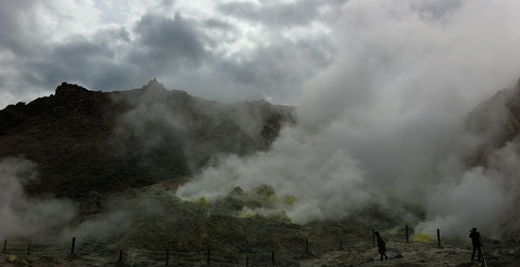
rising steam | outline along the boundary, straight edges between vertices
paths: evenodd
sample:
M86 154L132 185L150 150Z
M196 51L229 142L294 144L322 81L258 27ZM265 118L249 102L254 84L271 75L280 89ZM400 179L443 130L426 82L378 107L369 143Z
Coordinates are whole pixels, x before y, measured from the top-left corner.
M65 200L51 199L37 199L29 198L24 192L23 185L30 180L36 179L37 173L35 164L27 160L18 158L4 158L0 163L0 215L1 219L0 228L0 240L4 240L14 238L28 238L32 239L47 238L41 234L55 234L60 231L58 227L65 225L76 215L76 210L74 206L71 202Z
M417 226L423 229L441 229L449 235L466 234L468 229L475 227L494 235L516 230L511 216L520 195L517 179L518 167L518 144L512 143L490 155L491 162L487 168L468 166L465 159L483 143L482 137L469 132L466 126L467 115L478 104L503 86L504 82L496 79L514 80L518 74L520 58L513 55L516 67L511 70L498 55L509 50L506 43L497 41L490 46L480 43L483 33L488 39L503 40L509 37L487 25L474 24L473 16L481 17L477 10L487 9L486 18L501 20L501 12L509 12L502 6L489 6L483 1L464 2L447 13L430 15L407 2L393 1L380 5L379 1L350 1L343 8L344 19L337 24L337 45L342 51L328 70L306 84L298 108L298 126L285 128L269 152L262 152L247 158L232 156L221 158L219 167L210 168L177 191L180 197L216 199L223 196L234 186L241 186L246 190L264 183L272 185L278 193L294 195L300 200L294 206L287 209L288 215L300 223L315 219L345 217L373 202L396 210L400 208L387 202L389 198L423 207L428 213L428 219ZM475 53L490 60L476 62ZM489 109L497 113L505 108L498 105ZM511 22L503 21L507 28ZM497 127L491 123L485 127Z

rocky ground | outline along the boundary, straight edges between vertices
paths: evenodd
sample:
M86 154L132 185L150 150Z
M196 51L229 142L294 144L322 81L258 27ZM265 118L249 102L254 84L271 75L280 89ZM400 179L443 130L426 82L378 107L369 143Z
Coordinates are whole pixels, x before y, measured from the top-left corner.
M347 248L343 250L329 252L318 258L313 258L299 262L300 266L367 266L419 267L422 266L428 267L447 266L459 267L470 266L485 266L483 262L476 260L471 262L471 243L463 240L450 240L438 247L436 243L422 243L416 242L408 243L400 241L391 241L387 243L387 250L388 260L380 261L379 255L376 247L368 248L363 251L353 251ZM485 246L487 263L487 266L520 266L520 246L517 244L507 244L497 241L487 240L490 244Z
M110 197L94 193L90 194L91 200L81 206L81 214L65 228L50 229L43 235L36 237L20 237L7 243L6 254L0 256L0 266L72 266L76 267L111 266L118 264L120 256L122 266L165 266L168 251L169 266L206 266L209 252L210 266L247 266L272 266L273 258L276 266L402 266L484 266L480 261L470 262L471 246L469 239L447 239L442 241L442 247L438 247L436 239L405 242L402 222L370 208L367 214L357 214L351 218L334 221L317 221L302 225L293 223L285 213L276 208L294 204L298 200L289 196L277 196L271 186L263 185L246 192L237 187L230 191L227 198L212 202L202 199L195 201L187 201L177 198L170 182L139 189L129 189ZM484 239L488 266L519 266L520 254L520 244L505 241ZM372 228L379 230L386 241L389 260L380 261L372 239ZM256 207L264 210L273 209L272 213L253 214L248 211ZM73 236L75 237L74 254L70 255ZM26 255L30 244L30 255Z
M322 267L331 266L391 266L395 267L446 266L463 267L468 266L485 266L483 262L470 260L471 251L469 245L464 242L454 242L439 248L433 244L415 243L389 242L388 254L390 258L384 261L379 261L376 248L359 249L354 247L346 247L342 250L330 251L320 256L304 255L299 259L295 259L289 262L281 263L275 261L275 265L271 264L270 254L266 256L261 263L253 263L253 257L249 258L249 266L318 266ZM115 266L119 260L116 252L113 256L103 255L79 255L73 258L68 258L63 255L44 255L40 256L14 255L0 255L0 266ZM486 249L490 250L487 254L487 266L518 266L520 251L518 246L491 246ZM123 266L164 266L166 262L164 252L160 253L155 258L151 256L146 258L127 255L123 258ZM177 263L180 257L175 257L172 252L169 266L206 266L206 253L200 253L200 257L196 260L184 263ZM246 259L243 257L239 260L225 262L221 259L210 262L210 266L246 266ZM135 255L140 252L137 250L127 250Z

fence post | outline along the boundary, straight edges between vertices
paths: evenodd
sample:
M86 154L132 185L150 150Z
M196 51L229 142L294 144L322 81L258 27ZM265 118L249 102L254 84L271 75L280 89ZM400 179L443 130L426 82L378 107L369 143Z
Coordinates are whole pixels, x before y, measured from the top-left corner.
M31 246L29 243L27 251L27 255L30 255L30 250Z
M246 267L250 266L249 265L249 259L246 255Z
M75 237L72 238L71 250L71 254L74 254L75 244Z
M165 266L167 267L169 264L169 248L167 248L166 251L166 261Z
M207 265L210 265L210 248L208 245L207 252Z
M272 258L271 256L272 261L272 265L275 265L275 253L276 252L272 251L272 256L271 254Z
M440 230L438 228L437 231L437 235L438 243L438 247L441 247Z
M75 247L75 237L73 237L72 240L70 253L67 254L67 258L71 259L75 259L75 253L74 255Z
M408 225L405 225L405 230L406 240L407 244L409 242L409 238Z
M310 253L309 252L309 242L307 238L306 240L306 254Z
M343 250L342 241L342 239L340 239L339 248L341 250Z
M119 252L119 258L117 262L115 262L115 266L118 267L124 267L125 264L123 262L123 249L122 251L121 247L119 247L120 251Z
M372 236L373 246L376 246L375 231L374 227L373 229L372 227Z
M7 242L7 240L4 241L3 254L6 254Z

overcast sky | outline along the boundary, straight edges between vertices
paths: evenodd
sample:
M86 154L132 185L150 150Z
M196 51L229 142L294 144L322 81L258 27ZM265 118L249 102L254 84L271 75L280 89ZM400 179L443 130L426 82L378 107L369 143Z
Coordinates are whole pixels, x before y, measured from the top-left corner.
M389 81L396 87L415 83L408 95L420 94L425 83L437 81L435 71L455 79L449 86L475 85L465 100L481 99L495 91L514 82L520 75L518 26L520 22L516 12L520 7L519 1L456 1L442 0L438 1L274 0L257 1L253 0L159 0L151 1L129 0L100 1L92 0L20 0L0 1L0 108L22 101L28 102L40 96L50 95L61 82L77 83L91 90L111 91L139 88L155 77L168 88L184 90L193 95L226 102L265 99L278 104L298 105L309 82L319 75L337 75L359 79L352 87L362 88L350 94L370 96L378 82ZM416 78L424 78L424 84L416 82Z

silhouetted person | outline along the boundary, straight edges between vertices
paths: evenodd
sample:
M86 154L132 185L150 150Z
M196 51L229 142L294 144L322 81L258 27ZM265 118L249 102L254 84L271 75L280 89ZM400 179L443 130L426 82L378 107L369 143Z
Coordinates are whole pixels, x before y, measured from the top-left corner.
M383 258L388 259L387 255L385 254L386 250L385 243L380 235L378 231L377 231L374 233L377 239L378 251L379 252L381 256L380 261L383 261Z
M473 249L471 259L473 261L475 256L475 252L478 251L478 260L481 261L482 256L482 252L481 245L482 247L481 241L481 237L479 231L478 233L476 227L469 231L471 232L469 236L471 238L472 242Z

